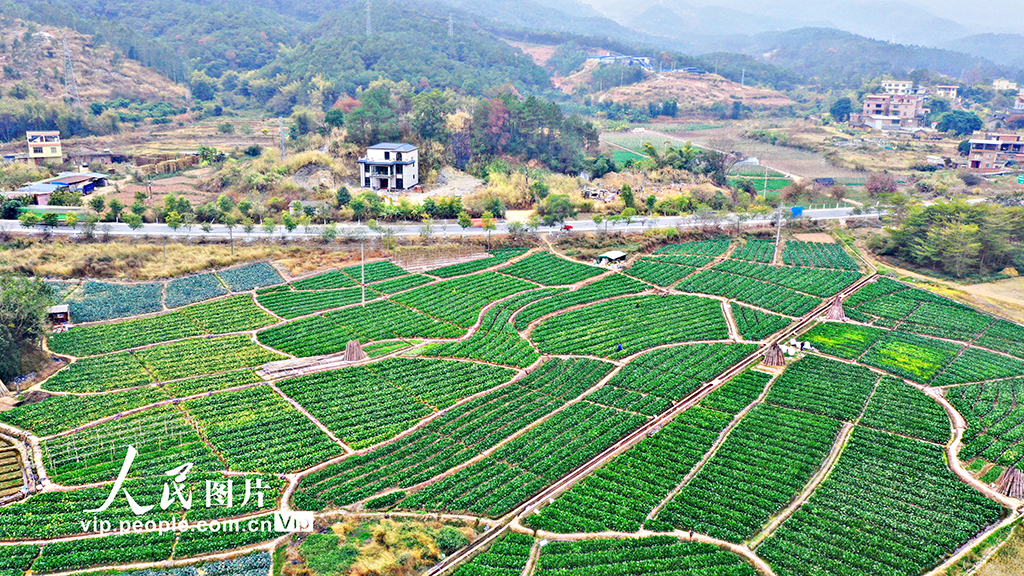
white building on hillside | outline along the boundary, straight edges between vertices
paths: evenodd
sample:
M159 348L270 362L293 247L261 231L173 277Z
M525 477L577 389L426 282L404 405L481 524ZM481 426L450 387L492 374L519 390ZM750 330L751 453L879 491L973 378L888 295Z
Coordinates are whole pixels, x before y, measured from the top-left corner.
M419 185L418 172L418 148L410 144L402 143L381 143L368 148L366 157L358 160L360 167L360 181L362 186L374 190L404 190L413 188Z

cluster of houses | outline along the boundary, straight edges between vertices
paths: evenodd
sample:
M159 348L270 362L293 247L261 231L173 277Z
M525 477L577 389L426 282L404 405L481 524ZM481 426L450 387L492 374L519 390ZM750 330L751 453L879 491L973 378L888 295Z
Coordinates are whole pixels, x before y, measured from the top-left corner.
M885 80L882 84L883 93L868 95L863 98L863 107L861 113L853 115L850 121L852 125L862 126L881 131L905 131L929 133L935 131L926 121L927 116L931 113L931 109L927 106L928 100L933 96L957 100L960 86L954 85L940 85L930 89L916 85L913 81Z

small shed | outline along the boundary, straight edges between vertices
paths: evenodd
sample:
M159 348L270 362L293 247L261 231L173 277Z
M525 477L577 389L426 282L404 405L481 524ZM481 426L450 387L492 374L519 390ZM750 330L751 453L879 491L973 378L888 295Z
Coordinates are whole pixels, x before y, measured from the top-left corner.
M626 260L628 256L627 254L621 251L616 250L612 250L602 254L598 257L598 261L602 263L622 262Z
M837 295L832 304L827 315L827 319L830 320L844 322L848 320L843 307L841 296Z
M368 359L367 355L363 350L359 341L357 340L350 340L347 344L345 353L343 359L346 362L356 362Z
M68 304L58 304L48 308L47 313L50 323L56 325L70 323L71 319L70 308Z
M1011 466L1006 469L992 486L999 492L1012 498L1020 499L1024 499L1024 475L1017 469Z

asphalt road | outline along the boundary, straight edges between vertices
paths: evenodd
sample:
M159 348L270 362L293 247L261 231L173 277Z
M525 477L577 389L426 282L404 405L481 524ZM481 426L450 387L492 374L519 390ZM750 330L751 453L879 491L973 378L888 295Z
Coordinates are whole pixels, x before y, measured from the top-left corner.
M232 237L240 241L268 238L268 234L258 225L248 236L239 225L230 231L222 225L213 225L210 232L204 232L198 225L189 230L183 227L173 230L163 223L150 223L135 231L123 223L101 223L96 227L95 236L163 237L174 238L198 237L227 239ZM653 227L673 227L692 228L702 223L692 216L678 217L664 217L644 220L638 216L628 225L622 222L600 226L601 231L630 231L637 232ZM804 217L814 220L834 220L860 218L877 218L877 214L853 215L853 208L830 208L804 211ZM463 231L454 220L445 221L435 220L433 226L433 236L438 237L482 236L488 233L481 228L468 228ZM324 226L311 225L308 232L301 226L288 233L283 226L277 226L273 237L305 240L319 238ZM364 237L371 238L380 235L363 224L338 224L338 234L340 238ZM421 234L423 224L417 223L403 224L386 224L385 228L398 236L416 236ZM39 227L24 229L18 220L0 220L0 229L11 232L41 235L45 230ZM595 231L598 227L591 219L565 221L575 231L582 232ZM773 223L770 217L746 220L741 225L747 227L762 226ZM56 235L72 236L81 234L81 230L59 227L49 232ZM492 234L504 234L508 232L507 222L499 221ZM560 227L542 227L541 232L556 232ZM735 227L735 217L730 215L726 220Z

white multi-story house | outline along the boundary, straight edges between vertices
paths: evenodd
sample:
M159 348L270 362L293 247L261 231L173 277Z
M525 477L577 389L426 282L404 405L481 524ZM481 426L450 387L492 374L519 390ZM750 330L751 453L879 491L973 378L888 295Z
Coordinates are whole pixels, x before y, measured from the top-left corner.
M911 95L914 90L914 81L884 80L881 82L884 92L891 95Z
M359 159L360 169L360 181L363 187L375 190L404 190L416 187L419 183L418 148L410 144L402 143L381 143L367 148L366 157Z
M1000 78L993 82L993 86L994 90L999 91L1017 90L1018 86L1016 82L1013 82L1004 78Z

